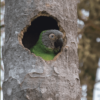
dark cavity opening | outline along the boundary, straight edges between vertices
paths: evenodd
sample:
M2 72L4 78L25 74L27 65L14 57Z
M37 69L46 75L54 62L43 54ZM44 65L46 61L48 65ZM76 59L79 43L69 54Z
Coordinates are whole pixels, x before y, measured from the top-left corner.
M51 17L41 16L37 18L31 22L31 26L28 27L26 32L25 32L23 37L22 42L24 46L25 47L29 49L33 47L36 43L38 40L39 36L42 31L51 29L55 29L59 30L59 28L56 20L53 18Z

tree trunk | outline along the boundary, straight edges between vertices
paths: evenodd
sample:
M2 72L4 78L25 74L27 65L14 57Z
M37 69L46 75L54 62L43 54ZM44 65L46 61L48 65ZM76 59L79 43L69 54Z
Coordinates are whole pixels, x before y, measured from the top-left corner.
M80 100L81 95L80 88L80 82L78 72L79 74L78 65L77 44L77 1L75 0L5 0L5 44L3 48L3 58L5 69L5 76L3 86L4 100ZM50 61L46 61L32 53L31 53L29 49L33 46L34 46L38 39L40 32L44 30L48 30L49 29L56 29L61 31L64 35L64 44L60 53L56 55L54 59Z

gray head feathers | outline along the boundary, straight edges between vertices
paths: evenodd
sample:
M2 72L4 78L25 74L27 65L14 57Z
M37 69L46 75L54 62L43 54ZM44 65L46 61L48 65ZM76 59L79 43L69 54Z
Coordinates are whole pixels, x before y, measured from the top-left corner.
M52 49L61 48L63 44L63 33L58 30L49 30L45 31L42 35L42 41L44 45L48 48Z

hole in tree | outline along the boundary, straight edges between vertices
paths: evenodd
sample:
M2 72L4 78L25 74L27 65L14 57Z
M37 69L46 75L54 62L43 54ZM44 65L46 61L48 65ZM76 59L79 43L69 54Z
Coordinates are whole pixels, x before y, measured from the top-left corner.
M41 16L37 18L31 22L31 26L28 27L26 32L25 32L23 37L22 42L24 46L25 47L29 49L33 47L36 43L38 40L40 33L45 30L54 29L59 30L58 24L56 20L51 17Z

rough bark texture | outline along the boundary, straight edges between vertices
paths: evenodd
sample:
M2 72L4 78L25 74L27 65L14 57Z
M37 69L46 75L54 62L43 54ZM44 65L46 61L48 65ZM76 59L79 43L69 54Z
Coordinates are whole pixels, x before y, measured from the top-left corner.
M77 44L77 1L75 0L5 0L5 31L6 34L5 39L5 44L3 48L3 58L5 69L5 79L3 84L4 100L80 100L81 95L80 90L80 82L78 73L79 73L78 69L78 65ZM27 29L27 25L31 26L30 25L30 22L35 18L39 16L49 16L49 15L53 17L56 21L57 18L59 28L64 34L65 38L68 38L67 39L67 44L65 39L65 44L62 49L61 53L59 53L55 60L49 61L45 61L41 58L36 56L23 46L21 40L23 37L24 30L22 29Z

